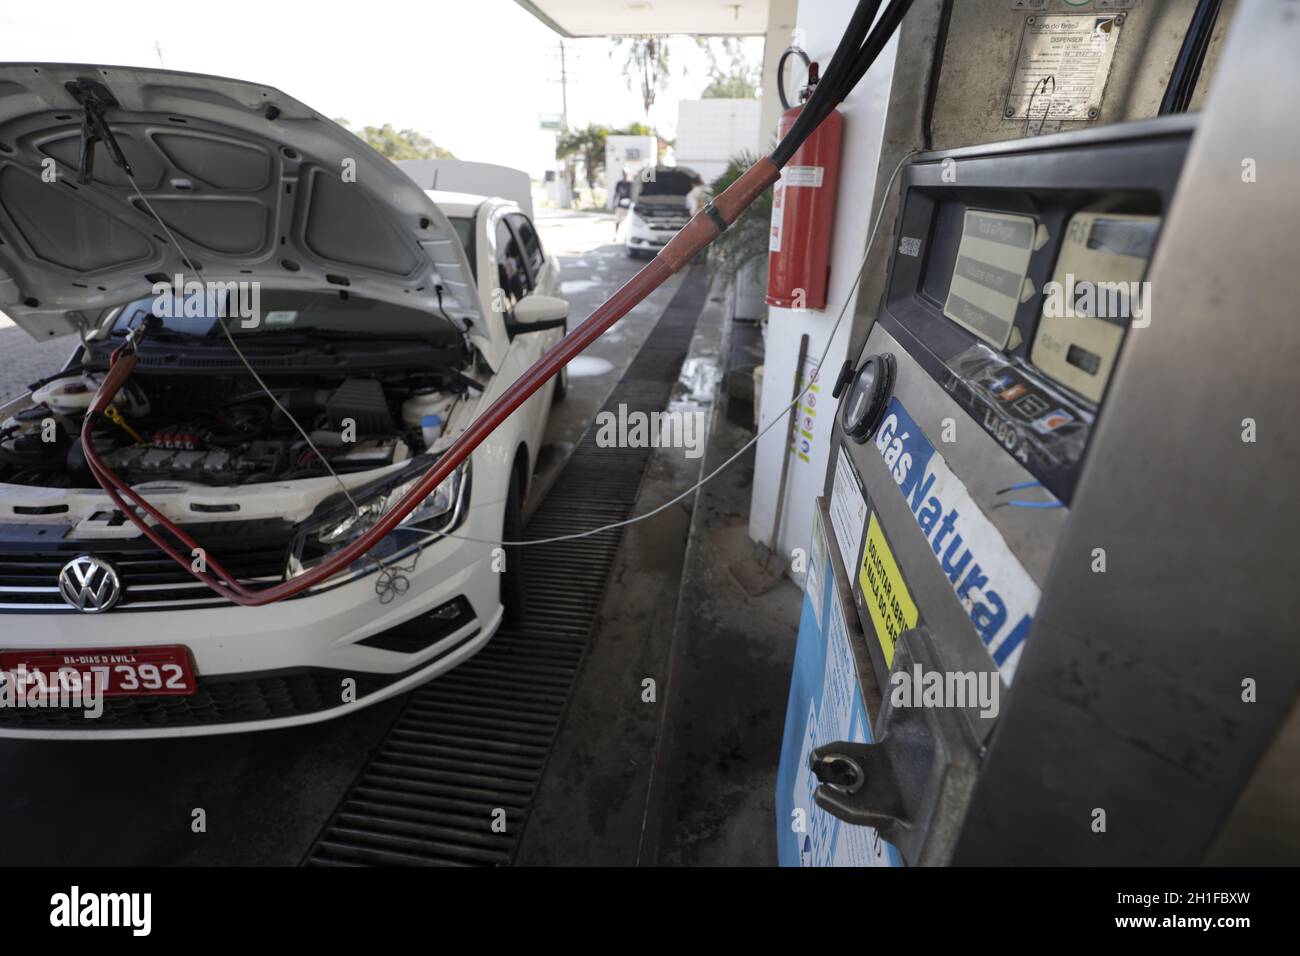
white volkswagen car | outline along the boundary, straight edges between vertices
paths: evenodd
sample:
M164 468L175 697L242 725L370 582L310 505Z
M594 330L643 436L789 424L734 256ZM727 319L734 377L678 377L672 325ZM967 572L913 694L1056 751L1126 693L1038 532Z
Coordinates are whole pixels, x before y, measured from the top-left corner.
M540 390L370 555L300 597L255 609L227 603L153 546L115 507L88 471L78 432L112 351L145 325L136 370L92 435L100 457L154 505L245 586L263 587L304 572L362 534L475 417L562 335L567 305L557 297L558 270L519 204L503 199L429 193L350 133L278 90L241 81L144 69L32 64L0 66L0 308L33 337L78 336L81 342L65 370L0 405L0 735L59 738L188 735L267 729L327 719L409 689L473 655L521 603L520 556L495 545L520 536L521 507L555 393ZM98 714L55 693L58 672L87 676L103 690ZM219 324L223 322L275 400L247 372Z

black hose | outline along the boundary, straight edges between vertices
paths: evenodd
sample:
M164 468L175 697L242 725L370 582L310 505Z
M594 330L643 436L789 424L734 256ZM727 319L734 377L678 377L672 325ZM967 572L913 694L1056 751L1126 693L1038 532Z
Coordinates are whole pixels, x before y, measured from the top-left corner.
M860 0L826 70L822 72L819 82L789 131L773 151L769 159L778 167L783 167L807 138L844 97L838 93L848 64L858 53L882 0Z
M840 93L840 100L846 97L861 79L896 31L903 18L909 10L913 0L893 0L876 23L853 64Z
M770 157L776 166L783 167L807 138L843 97L836 96L848 62L860 47L878 8L881 0L860 0L825 71L820 76L819 81L786 135Z
M1159 109L1159 115L1186 111L1189 105L1198 80L1220 8L1220 0L1200 0L1192 16Z
M28 390L33 392L56 380L73 375L79 372L90 371L100 371L104 367L100 365L91 365L87 363L79 363L68 367L54 374L42 378L27 386Z
M933 149L933 124L935 105L942 69L943 60L946 47L954 0L942 0L942 8L939 15L937 34L934 41L933 53L927 85L923 124L922 150L927 151Z
M835 102L825 107L827 114L840 101L847 92L843 87L842 81L850 64L858 54L880 7L882 0L860 0L826 69L822 74L818 86L829 86L835 98Z
M848 95L865 74L893 35L914 0L892 0L881 16L875 19L882 0L860 0L830 63L791 129L773 151L770 158L777 167L784 167L807 138Z
M811 62L806 52L796 46L790 46L780 56L776 70L776 76L778 97L784 109L789 110L793 105L788 99L784 86L784 71L786 60L793 55L800 57L807 71Z

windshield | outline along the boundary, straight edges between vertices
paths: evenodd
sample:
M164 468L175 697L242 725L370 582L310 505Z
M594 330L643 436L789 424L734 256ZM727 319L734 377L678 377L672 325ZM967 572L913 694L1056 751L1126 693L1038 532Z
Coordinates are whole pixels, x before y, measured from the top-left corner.
M367 337L384 336L451 339L454 333L442 317L429 312L362 298L343 292L250 289L232 297L220 292L207 295L198 289L174 298L170 293L142 298L126 305L114 321L113 334L123 335L143 322L151 313L161 319L165 330L198 337L223 336L217 320L222 317L232 334L245 336L277 332L325 332L354 334Z

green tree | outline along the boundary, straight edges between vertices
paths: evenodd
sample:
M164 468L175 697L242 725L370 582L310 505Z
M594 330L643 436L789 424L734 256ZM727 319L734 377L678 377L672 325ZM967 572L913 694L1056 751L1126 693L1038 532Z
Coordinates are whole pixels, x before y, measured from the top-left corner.
M565 130L561 132L557 140L556 153L559 158L568 160L581 159L585 167L585 176L588 186L594 189L597 172L604 166L606 138L610 131L607 127L590 122L585 128Z
M348 129L383 155L393 160L428 159L455 159L454 154L448 150L439 146L428 137L416 130L411 129L395 130L390 123L379 127L367 126L360 131L352 130L346 119L335 119L337 123Z
M647 120L658 93L666 87L669 74L669 61L668 38L659 36L633 35L612 38L615 49L625 53L624 72L630 90L635 84L642 101L644 114Z
M701 94L701 98L758 98L760 91L762 65L746 55L742 41L735 37L710 38L697 36L696 42L708 57L710 81Z

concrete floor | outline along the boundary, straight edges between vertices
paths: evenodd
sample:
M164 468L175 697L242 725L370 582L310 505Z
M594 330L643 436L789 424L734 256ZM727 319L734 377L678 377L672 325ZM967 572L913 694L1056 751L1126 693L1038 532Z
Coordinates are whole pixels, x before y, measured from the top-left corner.
M0 403L26 391L30 384L59 370L77 346L77 339L71 336L37 341L15 325L9 317L0 311Z
M0 842L0 865L45 864L296 864L402 705L399 698L320 725L260 734L137 742L59 742L0 740L0 816L6 836ZM569 398L554 409L531 497L542 494L675 290L676 278L643 303L575 364ZM542 243L561 257L564 291L576 320L585 316L644 263L626 258L620 245L613 244L611 216L542 211L537 216ZM32 343L20 329L0 327L0 381L25 385L41 363L56 370L72 347L68 340ZM207 833L193 834L190 823L195 809L206 811Z
M526 510L530 512L556 477L572 449L602 405L681 283L679 275L666 282L569 365L569 391L565 401L552 408L546 443L540 454L530 487L530 499ZM613 215L584 213L542 208L537 210L537 226L546 250L560 256L562 263L562 295L571 303L569 329L586 317L645 264L644 260L627 259L622 246L613 240Z
M696 501L679 593L671 654L670 684L657 766L658 820L650 819L641 862L663 865L766 866L776 864L774 797L802 592L788 577L778 577L766 593L748 594L733 569L753 560L757 551L747 535L754 457L752 447L735 463L703 486ZM744 389L721 389L703 470L708 475L753 438L753 408ZM746 377L754 362L762 360L757 328L733 323L728 331L724 375Z
M515 859L521 865L634 865L643 861L643 836L648 818L657 819L656 765L666 715L671 646L694 503L694 495L626 528L610 576L610 581L585 652L582 668ZM722 361L721 344L724 326L719 302L715 296L703 309L670 401L669 409L700 413L711 419ZM687 491L700 479L703 459L687 457L685 449L665 447L654 451L641 484L633 514L646 515ZM655 700L645 700L643 681L655 681Z
M676 505L627 529L564 721L516 859L524 865L775 865L774 793L802 592L786 577L757 597L744 592L730 568L753 557L754 548L747 535L753 451ZM717 387L734 368L743 376L762 351L756 328L728 324L716 293L703 312L674 398L710 413L710 435L704 459L686 460L680 450L660 449L650 462L635 511L642 515L681 494L735 453L752 437L753 405ZM643 680L656 681L655 701L643 699Z

